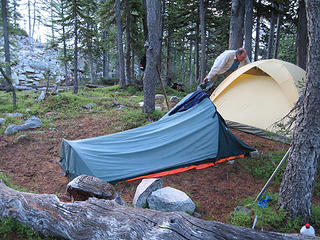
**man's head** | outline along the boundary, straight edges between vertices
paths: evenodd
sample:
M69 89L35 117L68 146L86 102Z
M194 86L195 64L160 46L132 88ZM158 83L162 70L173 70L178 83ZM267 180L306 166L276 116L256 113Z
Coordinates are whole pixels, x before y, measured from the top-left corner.
M247 54L246 50L243 48L239 48L236 53L236 58L240 61L242 61L246 58Z

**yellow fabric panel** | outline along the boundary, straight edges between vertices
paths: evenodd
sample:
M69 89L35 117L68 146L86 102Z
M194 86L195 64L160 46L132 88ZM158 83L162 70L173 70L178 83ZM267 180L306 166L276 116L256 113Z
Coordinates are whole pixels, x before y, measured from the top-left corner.
M224 119L263 129L269 129L274 122L279 120L287 113L291 110L292 106L282 91L280 86L270 77L247 74L243 74L231 83L214 101L218 111Z
M293 107L298 99L300 93L298 92L302 82L305 82L306 72L299 67L291 63L275 59L269 59L267 60L262 60L250 63L230 74L215 90L210 97L211 101L216 105L218 110L223 117L228 120L263 129L272 131L271 125L285 116Z

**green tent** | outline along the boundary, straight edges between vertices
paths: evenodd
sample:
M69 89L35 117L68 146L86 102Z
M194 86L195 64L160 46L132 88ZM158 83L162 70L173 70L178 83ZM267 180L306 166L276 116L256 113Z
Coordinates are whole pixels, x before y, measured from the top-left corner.
M213 163L218 160L246 154L254 149L247 145L236 137L232 133L227 127L224 121L207 95L199 91L197 91L185 97L172 111L171 111L159 120L148 125L118 133L86 139L76 140L62 140L60 151L60 164L68 176L72 178L84 174L96 177L108 182L116 182L135 178L143 176L150 177L156 177L187 170L197 165L208 166L206 163Z

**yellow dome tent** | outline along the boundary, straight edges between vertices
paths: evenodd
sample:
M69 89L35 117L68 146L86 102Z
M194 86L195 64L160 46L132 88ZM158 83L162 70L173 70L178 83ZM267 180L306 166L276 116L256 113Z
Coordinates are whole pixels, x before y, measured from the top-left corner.
M273 124L286 116L294 106L300 96L299 87L305 84L306 73L303 69L291 63L275 59L262 60L251 63L237 70L227 77L215 90L210 97L211 101L216 105L218 111L227 122L229 126L245 131L259 134L263 132L258 130L265 130L271 132L275 132Z

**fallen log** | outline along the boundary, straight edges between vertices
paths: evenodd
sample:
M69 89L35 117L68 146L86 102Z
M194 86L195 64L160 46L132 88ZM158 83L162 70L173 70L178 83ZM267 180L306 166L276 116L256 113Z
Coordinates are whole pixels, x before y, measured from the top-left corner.
M179 212L160 212L146 209L126 207L118 204L112 200L90 198L86 201L77 201L73 203L60 202L57 196L52 194L35 194L20 192L7 187L1 179L0 182L0 216L12 218L31 227L35 231L47 236L48 235L78 240L85 239L130 239L134 240L141 239L152 240L150 239L172 240L199 239L203 240L208 239L275 239L307 239L305 236L256 231L252 229L225 224L213 221L207 221L195 218L185 213Z

